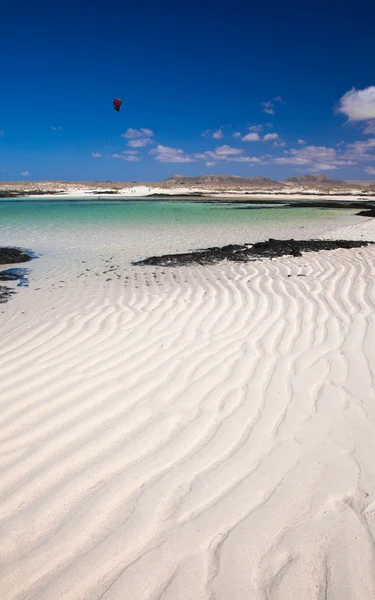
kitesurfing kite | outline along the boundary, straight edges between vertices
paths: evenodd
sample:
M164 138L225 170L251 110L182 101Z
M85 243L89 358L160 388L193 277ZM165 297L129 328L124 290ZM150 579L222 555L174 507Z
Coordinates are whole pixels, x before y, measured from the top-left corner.
M114 109L118 112L120 111L120 108L122 104L122 100L117 98L116 97L113 101L113 105Z

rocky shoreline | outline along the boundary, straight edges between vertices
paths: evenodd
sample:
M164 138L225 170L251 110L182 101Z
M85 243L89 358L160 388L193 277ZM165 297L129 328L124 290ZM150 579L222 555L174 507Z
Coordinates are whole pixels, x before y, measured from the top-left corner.
M29 253L22 249L10 247L0 247L0 265L18 264L28 262L34 259L36 257L31 253ZM18 285L25 286L27 285L26 273L26 269L13 269L11 268L0 271L0 281L19 281ZM15 292L13 289L3 285L0 285L0 304L7 302Z
M264 259L270 259L285 256L290 256L299 257L308 252L318 252L324 250L332 250L342 248L359 248L374 243L369 241L355 240L278 240L271 238L267 241L253 244L236 245L232 244L221 247L214 247L192 252L177 254L170 254L158 256L154 256L132 263L136 266L150 266L173 267L195 265L211 265L223 261L246 262Z

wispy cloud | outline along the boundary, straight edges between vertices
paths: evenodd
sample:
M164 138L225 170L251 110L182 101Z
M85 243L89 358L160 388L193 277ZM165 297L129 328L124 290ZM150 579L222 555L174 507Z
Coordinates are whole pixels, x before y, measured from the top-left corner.
M282 98L280 96L276 96L269 101L265 101L261 102L262 111L268 114L273 115L275 114L275 103L280 102L282 102Z
M259 125L255 125L251 126L248 127L248 132L244 134L238 131L233 134L234 139L235 138L240 139L245 142L249 142L260 141L260 132L264 129L264 125L260 124Z
M137 148L135 147L144 147L148 145L155 143L153 142L155 141L150 138L142 138L138 139L130 140L127 144L131 147Z
M205 164L206 166L211 167L217 164L216 163L215 161L207 161Z
M369 119L371 120L367 121L366 125L363 131L364 131L365 134L375 134L375 119Z
M363 170L367 171L365 172L371 175L375 175L375 167L365 167L365 169Z
M303 139L299 139L297 140L299 145L305 145L307 142Z
M60 131L62 130L62 126L52 126L50 127L52 131Z
M30 172L26 170L20 173L20 175L24 177L26 177L30 175Z
M270 141L279 140L279 134L275 132L276 133L270 133L266 134L263 138L263 141L266 142Z
M287 164L299 166L305 166L309 168L309 170L333 170L339 167L356 164L355 160L351 157L338 153L335 149L322 146L307 146L305 147L286 151L284 157L278 157L271 160L274 164Z
M258 141L260 140L260 136L259 133L250 131L250 132L243 136L241 139L243 142Z
M102 156L102 154L97 152L92 152L94 153L91 153L92 158L101 158Z
M345 155L349 157L360 161L374 159L375 157L373 153L375 149L375 138L368 138L370 139L357 141L353 143L347 145L347 149Z
M272 146L277 147L285 147L286 145L285 141L284 141L280 138L279 134L275 132L276 133L272 133L266 134L263 138L263 142L273 142Z
M209 129L205 130L201 135L203 137L211 137L214 139L222 139L224 138L224 134L222 128L216 129L218 130L213 131Z
M135 148L138 147L144 147L151 144L155 143L154 139L154 133L151 129L144 128L136 129L130 128L121 136L129 140L128 145Z
M159 144L157 147L149 151L150 155L154 156L154 159L160 162L167 163L181 163L194 162L196 159L184 153L183 149L178 149L162 145Z
M155 133L151 130L146 128L135 129L133 128L129 128L122 136L128 139L135 139L140 138L145 136L149 137L153 137Z
M124 152L120 154L116 153L112 155L112 158L119 159L129 162L138 162L142 160L142 157L137 154L131 154Z
M224 138L224 134L222 130L223 129L219 129L214 132L212 137L215 139L220 139Z
M256 157L243 156L243 149L237 148L232 147L228 145L224 145L216 147L214 151L209 150L202 153L195 154L195 157L200 160L205 160L208 162L224 161L237 162L243 162L247 163L260 162L260 159Z

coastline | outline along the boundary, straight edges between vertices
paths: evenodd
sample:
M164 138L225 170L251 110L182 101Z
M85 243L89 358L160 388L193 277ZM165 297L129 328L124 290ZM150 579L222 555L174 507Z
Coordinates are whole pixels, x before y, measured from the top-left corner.
M187 198L191 201L219 201L223 200L236 201L272 201L276 203L288 201L295 203L304 200L308 202L312 201L375 202L375 185L370 184L361 186L345 185L336 186L332 185L279 185L275 187L251 185L234 187L228 184L215 186L211 185L174 185L168 182L147 184L118 183L108 182L29 182L2 182L0 186L0 199L18 198L43 199L49 200L65 198L112 200L126 200L131 199L140 200L146 198L150 200L160 198L167 199L182 200Z
M47 290L38 290L39 284L15 296L0 315L3 339L0 355L1 506L2 516L0 585L6 599L38 598L119 600L125 598L194 598L223 600L267 597L310 600L328 588L331 599L342 600L346 592L357 598L375 598L373 541L375 537L374 400L373 306L375 301L375 249L370 246L245 263L171 268L139 267L97 277L91 272L84 278L69 282L65 273L55 275ZM375 220L363 219L359 224L331 230L326 239L375 239Z

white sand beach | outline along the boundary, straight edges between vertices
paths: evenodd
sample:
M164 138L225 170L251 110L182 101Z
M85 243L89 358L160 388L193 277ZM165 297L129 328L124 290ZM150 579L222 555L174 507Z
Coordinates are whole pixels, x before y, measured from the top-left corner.
M375 245L244 264L224 263L213 266L116 270L98 278L92 271L70 281L64 270L53 276L47 289L22 289L5 305L0 305L1 346L0 353L0 597L9 600L374 600L375 592ZM329 234L333 238L375 240L375 220L367 219Z

